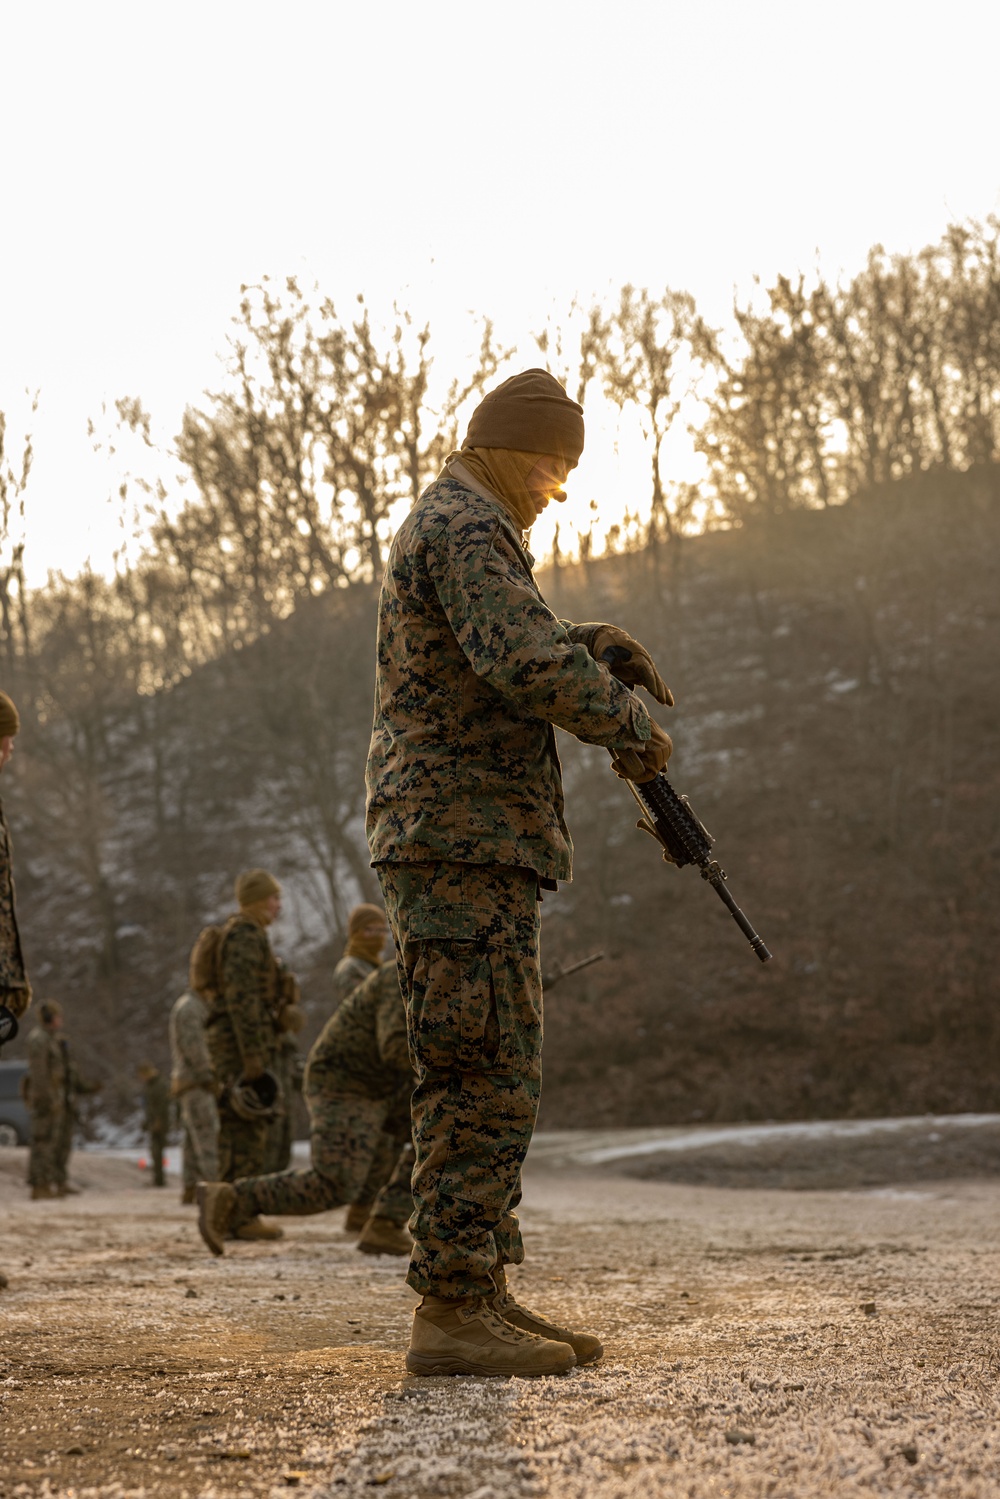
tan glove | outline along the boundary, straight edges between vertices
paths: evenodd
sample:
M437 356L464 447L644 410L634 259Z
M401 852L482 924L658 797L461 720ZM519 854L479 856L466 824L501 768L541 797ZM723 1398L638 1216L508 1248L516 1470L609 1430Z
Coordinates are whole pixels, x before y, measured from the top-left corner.
M17 1019L21 1019L31 1004L32 990L29 983L25 983L23 986L0 989L0 1003L6 1006Z
M619 777L641 783L651 780L666 767L672 752L672 740L656 722L651 720L651 736L641 749L612 749L612 768Z
M265 1070L263 1059L258 1054L249 1054L244 1057L241 1077L247 1081L253 1081L262 1076Z
M304 1027L306 1018L303 1009L297 1005L284 1005L279 1013L278 1022L278 1028L283 1033L298 1034Z
M603 663L617 679L630 686L642 686L661 704L673 706L674 700L671 692L657 670L648 650L624 630L609 624L581 627L584 632L582 642L598 662L609 649L615 652L615 660Z

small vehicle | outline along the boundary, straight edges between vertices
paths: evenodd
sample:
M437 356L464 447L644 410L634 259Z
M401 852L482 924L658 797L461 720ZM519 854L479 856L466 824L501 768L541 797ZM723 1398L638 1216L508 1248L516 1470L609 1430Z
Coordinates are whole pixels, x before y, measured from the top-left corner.
M0 1060L0 1146L27 1145L30 1141L30 1116L21 1093L21 1083L28 1070L28 1062L21 1060Z

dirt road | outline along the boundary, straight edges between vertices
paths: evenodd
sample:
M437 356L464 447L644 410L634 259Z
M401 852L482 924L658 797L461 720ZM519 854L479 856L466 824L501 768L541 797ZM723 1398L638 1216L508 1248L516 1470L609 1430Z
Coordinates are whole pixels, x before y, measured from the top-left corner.
M1000 1183L986 1178L851 1191L742 1190L636 1179L571 1165L564 1150L539 1152L527 1175L523 1217L530 1261L515 1276L520 1299L605 1336L605 1361L557 1380L408 1380L402 1362L412 1304L398 1261L360 1257L341 1228L342 1214L288 1221L280 1245L233 1245L220 1262L208 1256L175 1192L140 1188L133 1165L94 1156L77 1161L87 1192L61 1202L29 1204L23 1189L24 1152L0 1151L0 1229L9 1288L0 1295L0 1498L288 1495L445 1499L622 1499L652 1495L778 1499L920 1493L948 1499L994 1499L1000 1485L997 1221Z

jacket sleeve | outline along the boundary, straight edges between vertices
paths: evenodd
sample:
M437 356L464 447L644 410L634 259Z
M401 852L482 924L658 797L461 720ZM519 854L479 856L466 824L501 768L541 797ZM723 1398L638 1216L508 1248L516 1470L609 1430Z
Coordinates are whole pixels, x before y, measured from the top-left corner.
M638 747L648 740L651 730L649 717L639 699L591 657L585 646L574 644L567 630L538 595L499 522L490 536L485 527L447 527L428 545L427 562L437 595L454 635L475 674L525 710L568 731L584 742L614 747Z
M411 1070L407 1040L406 1013L396 972L392 968L379 982L380 991L376 1015L376 1040L380 1059L387 1066L405 1075L409 1075Z
M183 1064L196 1084L203 1086L212 1086L214 1079L212 1064L208 1049L205 1026L205 1008L200 1000L196 999L192 1002L185 1003L180 1009L177 1018L177 1043Z
M267 1056L274 1035L266 1002L266 981L268 970L265 953L261 951L262 931L248 923L238 923L224 939L220 955L222 998L243 1060L252 1055L262 1060Z

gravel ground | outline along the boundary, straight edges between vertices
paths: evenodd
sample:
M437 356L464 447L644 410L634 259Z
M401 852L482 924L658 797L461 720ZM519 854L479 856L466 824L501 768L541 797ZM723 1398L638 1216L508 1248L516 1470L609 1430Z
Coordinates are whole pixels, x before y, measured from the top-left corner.
M795 1145L795 1191L707 1186L620 1176L636 1132L542 1140L527 1174L523 1217L530 1259L514 1281L522 1300L604 1336L607 1357L593 1368L543 1380L409 1379L402 1365L413 1301L397 1261L360 1257L341 1228L342 1214L288 1221L281 1244L231 1246L223 1261L210 1258L176 1192L137 1187L135 1165L94 1155L76 1157L84 1194L58 1202L29 1203L23 1187L24 1151L0 1151L0 1222L8 1287L0 1299L0 1499L125 1496L313 1495L359 1499L377 1490L390 1499L500 1499L667 1496L802 1499L898 1494L993 1499L1000 1487L997 1422L1000 1182L987 1177L916 1181L906 1167L905 1185L851 1190L809 1190L802 1139ZM815 1134L815 1179L822 1182L828 1143ZM611 1165L593 1165L594 1150L614 1151L615 1138L625 1150ZM746 1169L752 1147L733 1140L731 1155Z

